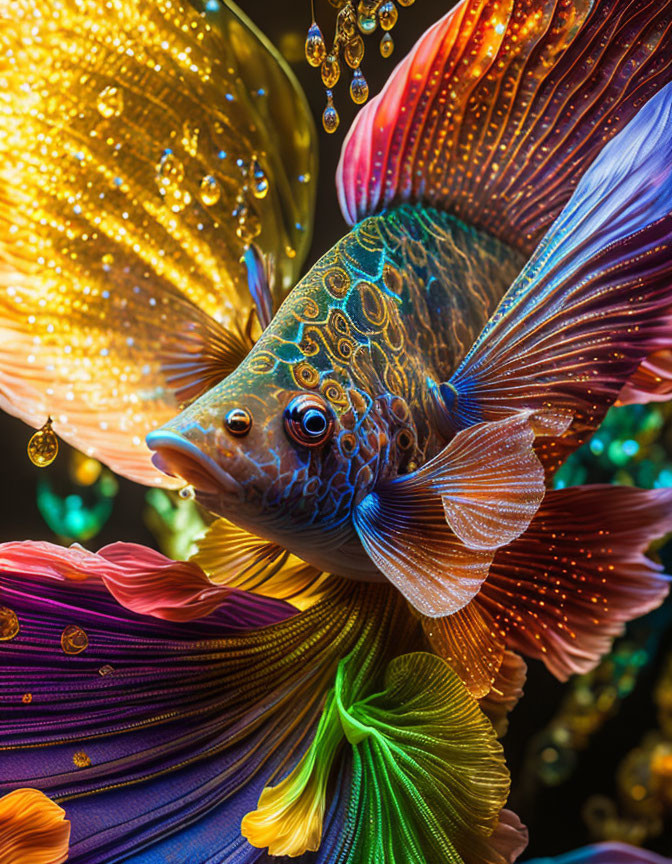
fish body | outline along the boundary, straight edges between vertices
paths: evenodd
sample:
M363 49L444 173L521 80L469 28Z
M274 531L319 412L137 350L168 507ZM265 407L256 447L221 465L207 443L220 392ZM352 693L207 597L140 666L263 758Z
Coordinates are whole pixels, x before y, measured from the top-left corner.
M160 452L154 463L193 482L198 498L209 509L279 543L319 568L355 578L384 579L364 551L352 524L352 511L373 488L419 468L443 449L450 435L437 408L438 385L449 378L522 265L522 256L501 241L431 207L405 205L362 220L311 268L289 295L246 359L236 370L148 440ZM293 439L283 418L292 402L302 396L325 409L330 425L328 439L313 446ZM230 433L223 420L236 408L250 413L251 427L243 437ZM204 489L203 471L225 480Z

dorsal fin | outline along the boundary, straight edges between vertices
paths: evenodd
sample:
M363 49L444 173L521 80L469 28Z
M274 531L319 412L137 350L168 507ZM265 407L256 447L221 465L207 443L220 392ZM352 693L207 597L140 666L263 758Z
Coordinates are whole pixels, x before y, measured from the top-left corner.
M529 254L568 200L580 178L602 148L672 76L672 53L669 49L672 8L670 0L653 3L648 0L464 0L426 32L390 77L384 89L358 116L344 144L336 178L342 210L349 223L401 201L421 202L451 211Z

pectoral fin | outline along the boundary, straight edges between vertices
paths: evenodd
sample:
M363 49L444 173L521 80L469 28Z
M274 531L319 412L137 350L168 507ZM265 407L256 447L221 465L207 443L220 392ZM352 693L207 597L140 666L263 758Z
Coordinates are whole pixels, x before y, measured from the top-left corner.
M419 470L394 481L366 496L355 511L354 523L365 549L376 565L419 611L431 617L452 614L466 605L478 592L488 573L494 550L519 536L528 526L544 496L544 471L532 448L535 422L529 413L524 412L497 422L480 424L457 434L443 451Z

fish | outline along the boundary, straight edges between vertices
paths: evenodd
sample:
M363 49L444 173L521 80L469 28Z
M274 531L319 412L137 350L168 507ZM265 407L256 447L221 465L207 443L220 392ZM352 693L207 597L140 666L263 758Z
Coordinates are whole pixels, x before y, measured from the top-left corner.
M187 483L214 519L189 562L174 562L134 544L114 544L97 552L22 543L0 546L0 571L7 598L8 672L49 700L55 675L73 716L49 716L32 695L9 723L10 794L20 779L65 801L73 861L104 861L112 854L143 862L187 854L194 860L256 861L279 855L323 862L415 861L508 864L524 850L527 830L506 806L510 779L497 738L523 689L526 657L541 660L558 679L593 668L628 621L662 603L670 580L646 550L672 527L672 491L597 485L551 490L554 471L596 428L612 403L667 398L672 304L672 4L613 0L554 2L463 0L428 30L359 115L344 141L336 182L347 233L301 277L315 201L315 131L300 87L265 39L231 4L213 9L125 0L98 17L94 1L65 2L65 14L23 1L26 10L0 36L12 49L3 114L1 230L0 405L36 427L51 415L55 432L129 478L173 489ZM80 659L52 652L71 614L92 632ZM120 40L129 47L111 94L97 52L115 64ZM116 663L123 672L98 674L115 698L86 675ZM65 117L61 93L77 95L78 109ZM64 60L54 75L44 75L50 50Z
M588 8L539 10L522 4L515 14L526 21L527 42L513 50L495 19L480 18L480 4L465 4L432 27L358 118L344 143L337 179L342 209L354 226L293 288L239 367L146 438L155 467L190 484L204 508L322 572L353 580L391 582L422 617L426 627L480 697L487 693L512 631L536 625L512 622L503 604L485 598L503 590L510 578L501 562L535 544L540 529L554 536L575 520L567 512L586 513L580 494L604 515L614 512L603 497L625 493L593 488L557 495L546 491L555 470L590 434L651 356L670 347L672 183L671 86L667 80L670 45L660 29L666 9L650 18L652 55L633 74L634 88L658 49L665 60L634 99L608 79L609 63L622 62L624 47L616 40L594 70L619 108L601 115L604 102L588 90L585 111L558 118L567 105L553 83L567 73L579 52L588 51L596 21ZM486 58L497 52L503 65L541 78L537 91L517 90L500 118L483 127L478 109L460 104L460 89L436 112L455 65L461 39L484 40L465 74L474 85L473 105L484 106L492 74ZM589 669L597 654L568 648L577 659L558 661L558 642L580 639L581 621L570 616L544 649L546 663L562 676ZM613 633L630 614L622 585L598 586L591 600L606 610L601 626ZM536 147L537 124L555 117L562 131L556 146ZM641 588L642 610L658 603L666 590L658 575ZM517 587L534 608L551 585L532 578ZM535 52L538 40L556 54L551 72ZM460 662L465 633L482 657ZM521 145L501 143L495 164L487 136L507 143L516 133ZM217 547L212 543L201 565L213 568ZM538 105L546 91L553 94L542 118ZM669 503L660 495L658 502L669 518ZM409 115L395 124L400 104ZM586 16L577 32L574 14ZM590 543L600 548L599 528ZM515 126L526 111L527 125Z

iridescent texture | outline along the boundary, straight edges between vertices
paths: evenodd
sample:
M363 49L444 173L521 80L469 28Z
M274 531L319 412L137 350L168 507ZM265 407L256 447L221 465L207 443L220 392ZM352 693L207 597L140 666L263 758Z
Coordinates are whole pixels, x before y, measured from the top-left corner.
M399 595L388 586L354 586L335 579L321 601L303 613L253 595L231 617L225 603L200 621L185 621L180 595L165 598L176 614L152 611L136 598L147 591L142 580L130 608L118 604L104 586L110 586L110 557L42 544L0 545L0 588L22 623L22 644L6 642L1 666L3 767L0 790L26 784L43 790L64 806L72 827L69 861L94 864L128 856L143 864L174 858L251 862L263 859L241 836L240 824L270 779L286 776L308 749L320 722L350 724L366 719L381 747L387 738L407 767L391 770L399 786L395 796L411 795L407 807L417 807L415 787L424 783L426 794L438 795L447 818L438 844L455 844L460 851L454 862L507 861L526 839L514 816L500 812L508 792L508 773L492 728L455 674L434 656L394 657L423 645L417 621L408 615ZM318 861L327 862L337 853L359 864L377 841L371 830L387 765L369 750L375 742L356 741L348 731L353 750L327 769L332 797L327 806ZM138 547L125 549L116 581L131 581L157 554ZM83 653L69 656L59 646L63 629L74 620L86 631L90 643ZM426 848L423 825L438 818L424 806L406 815L421 847ZM410 755L425 738L426 723L432 728L432 744L416 766ZM446 758L441 779L428 774L438 746ZM341 708L323 715L324 700L334 685ZM404 833L395 831L377 855L403 841ZM333 678L343 657L350 657L341 677ZM461 784L472 783L472 796L465 800ZM33 699L23 700L28 686Z
M274 274L270 287L276 304L295 279L308 245L315 185L298 180L315 174L314 131L304 98L293 77L263 36L236 10L216 3L217 12L200 13L187 2L120 0L101 6L94 0L20 0L3 19L0 40L2 98L0 102L0 405L38 428L52 415L56 433L135 480L173 486L151 466L143 437L176 412L194 369L211 382L227 375L250 348L249 317L254 308L241 255L252 240Z

